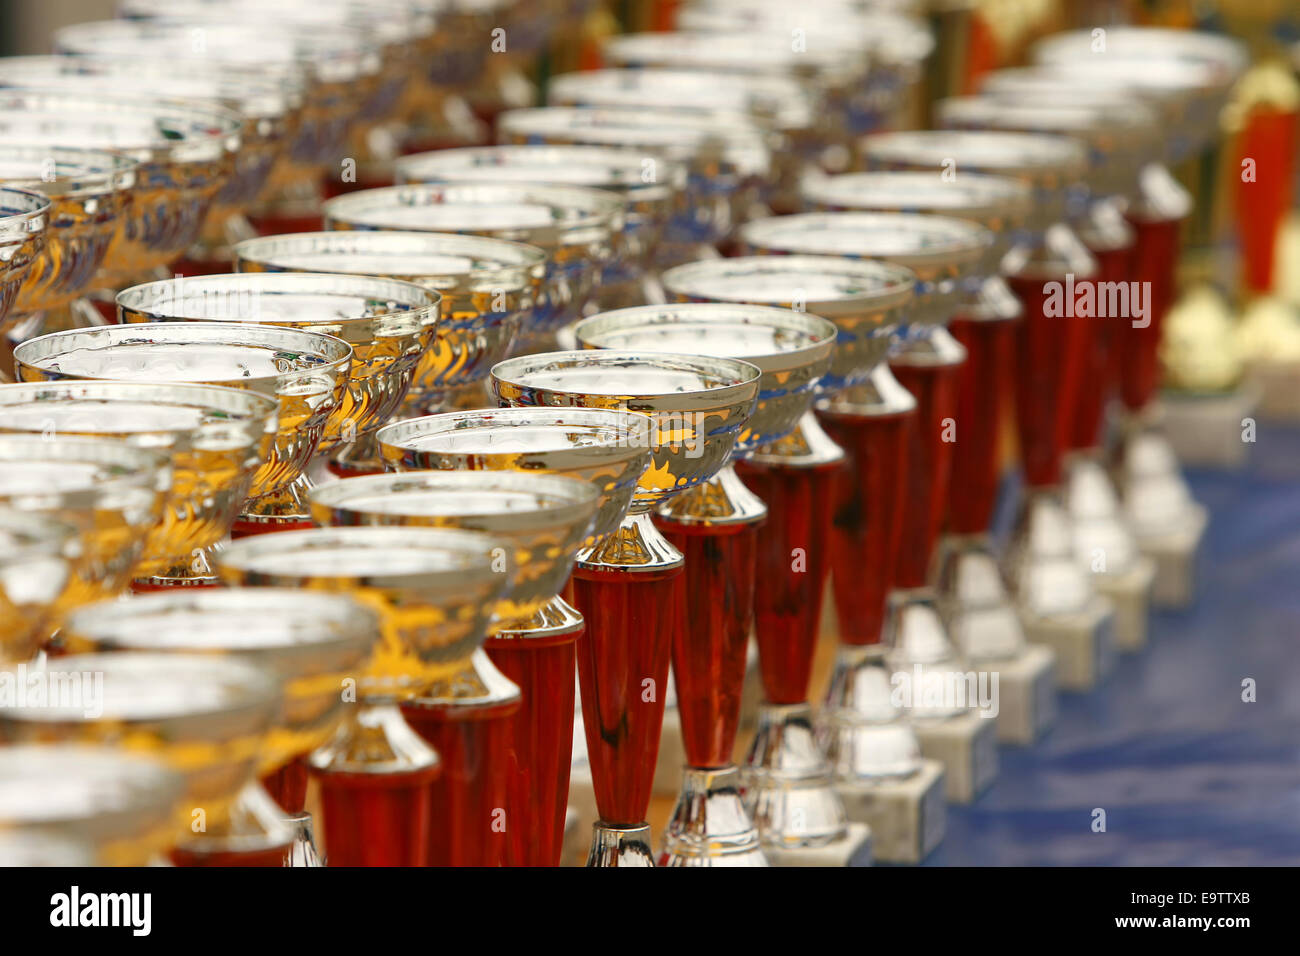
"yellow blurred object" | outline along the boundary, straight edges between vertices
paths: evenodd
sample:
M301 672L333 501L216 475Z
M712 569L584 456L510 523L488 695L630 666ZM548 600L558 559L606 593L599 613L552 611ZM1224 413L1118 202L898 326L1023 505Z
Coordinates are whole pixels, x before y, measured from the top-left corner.
M1159 353L1165 388L1196 392L1214 392L1230 390L1239 383L1243 370L1243 363L1239 353L1232 314L1225 299L1211 286L1204 284L1191 288L1166 316Z
M1274 283L1274 292L1277 297L1293 306L1300 307L1300 210L1292 210L1282 224L1275 246Z
M1242 361L1249 364L1300 362L1300 317L1294 305L1275 297L1270 296L1258 299L1247 307L1236 330L1237 348Z
M1234 134L1242 130L1252 111L1265 107L1288 113L1300 109L1300 85L1290 67L1279 56L1271 56L1252 66L1236 84L1230 100L1221 113L1221 127L1225 133Z

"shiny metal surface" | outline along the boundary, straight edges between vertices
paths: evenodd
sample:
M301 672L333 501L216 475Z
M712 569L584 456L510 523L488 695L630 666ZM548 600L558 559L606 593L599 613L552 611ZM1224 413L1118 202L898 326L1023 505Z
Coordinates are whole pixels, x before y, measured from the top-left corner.
M900 673L911 683L909 716L912 721L941 720L956 716L971 708L973 702L945 693L968 670L967 663L949 636L941 610L939 596L932 587L905 589L896 587L888 596L881 641L887 646L886 661L892 671L891 682L898 683Z
M6 318L19 294L20 290L38 264L45 253L50 214L53 210L52 201L41 192L6 185L0 188L0 322Z
M1022 499L1011 537L1004 549L1003 566L1006 577L1012 586L1022 613L1033 619L1073 615L1085 612L1095 593L1087 569L1078 560L1071 521L1056 490L1031 490Z
M670 867L760 867L769 865L760 847L758 831L747 816L740 792L740 772L735 766L711 771L687 767L683 771L683 786L664 833L664 849L658 865Z
M964 657L976 663L1010 659L1019 655L1025 647L1024 630L1005 583L989 538L984 535L961 536L947 535L940 538L937 549L935 578L941 612L949 634Z
M68 587L83 546L77 527L43 514L33 514L0 505L0 666L27 660L36 652L39 642L49 630L52 611L58 599Z
M593 840L586 863L586 867L654 867L654 858L650 848L650 829L648 825L624 827L608 825L598 822L593 825Z
M855 646L841 645L838 649L834 668L818 723L818 740L831 765L833 777L839 782L865 784L911 776L921 768L919 743L906 715L893 699L890 667L886 664L886 648L882 645Z

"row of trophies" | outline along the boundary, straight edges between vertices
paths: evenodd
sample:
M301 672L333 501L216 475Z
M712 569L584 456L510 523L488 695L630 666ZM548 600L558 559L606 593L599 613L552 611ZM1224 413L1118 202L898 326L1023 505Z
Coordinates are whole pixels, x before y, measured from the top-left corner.
M1211 147L1217 107L1244 64L1236 43L1206 34L1133 28L1056 35L1034 49L1035 65L990 73L977 96L940 102L935 131L898 130L934 41L924 21L864 0L814 0L793 12L774 0L694 0L678 12L679 31L617 35L600 50L606 68L552 76L546 107L473 111L495 54L522 64L588 12L584 3L413 0L127 0L118 19L59 30L54 55L0 59L0 313L15 380L0 389L0 863L319 865L307 794L331 865L557 865L563 848L575 725L575 675L597 816L588 865L653 865L647 819L671 665L687 769L657 862L676 866L847 862L871 827L877 858L919 860L942 836L943 800L988 784L993 724L942 693L896 702L898 672L931 687L976 669L1003 675L999 736L1030 743L1050 721L1056 684L1085 690L1104 674L1110 649L1141 646L1148 598L1185 600L1188 561L1205 520L1150 420L1161 317L1172 301L1186 194L1169 170ZM1151 284L1150 323L1052 305L1097 281ZM1011 430L1025 479L1014 535L999 551L988 536ZM830 689L814 719L809 686L828 580L840 638ZM733 763L750 636L756 641L764 700L744 768ZM465 128L487 121L500 145L460 146Z

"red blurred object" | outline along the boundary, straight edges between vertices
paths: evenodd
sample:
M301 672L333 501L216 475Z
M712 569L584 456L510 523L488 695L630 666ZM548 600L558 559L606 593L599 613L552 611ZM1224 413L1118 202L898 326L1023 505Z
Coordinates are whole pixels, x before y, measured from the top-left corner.
M839 478L844 469L843 460L816 467L782 467L749 462L737 462L736 471L769 508L767 523L759 531L755 596L755 629L765 700L776 705L797 704L806 700L821 619L824 589L830 568L830 539L832 512Z
M731 764L740 710L748 642L754 619L755 577L759 524L691 525L664 522L659 525L667 538L684 556L688 571L685 581L685 624L674 631L672 663L687 766L702 769L717 769Z
M934 546L940 532L947 507L953 456L961 363L945 364L891 363L891 369L900 383L917 400L916 418L907 439L903 468L905 489L901 510L901 541L893 582L900 588L918 588L926 585Z
M904 412L873 416L818 416L827 433L846 453L847 469L837 483L831 535L831 574L841 642L853 645L875 644L881 641L887 594L894 581L901 537L905 482L905 453L908 437L916 419L915 408Z
M1068 450L1084 450L1099 446L1106 402L1115 386L1115 353L1118 342L1117 325L1128 320L1120 317L1107 317L1081 320L1080 360L1082 380L1070 421L1066 446ZM1109 249L1089 247L1098 264L1097 282L1102 283L1128 283L1132 275L1135 249L1132 245Z
M269 236L303 232L319 231L323 229L323 222L319 212L291 214L268 211L260 213L249 212L248 217L249 221L259 236Z
M309 771L305 762L300 757L277 771L262 778L262 784L277 803L288 814L302 813L305 808L309 777Z
M1291 207L1295 175L1297 112L1258 106L1251 114L1240 136L1240 158L1254 161L1254 178L1248 182L1242 175L1237 178L1237 210L1243 280L1248 290L1261 294L1273 289L1276 242L1284 219Z
M395 774L312 771L320 786L325 849L329 866L389 866L406 867L427 865L432 784L442 769L439 764L423 770Z
M959 315L950 322L949 331L966 350L968 357L958 373L956 420L961 423L962 434L952 451L952 478L949 499L948 523L951 533L962 535L984 533L990 528L996 503L1000 476L999 431L1010 399L1009 386L1014 366L1015 320L995 319L991 320L963 318Z
M179 847L172 850L169 855L172 864L177 867L283 867L290 848L290 843L284 845L244 852L237 851L215 852L195 851Z
M231 535L233 539L283 531L310 529L314 527L309 519L299 522L265 522L236 519L232 526Z
M577 645L584 628L581 616L569 609L572 623L542 632L510 632L487 639L486 650L493 663L520 688L524 701L511 720L511 742L513 751L507 765L507 811L510 823L507 832L506 864L513 866L558 866L562 850L570 779L575 703L574 695Z
M572 574L573 603L586 619L586 632L577 649L583 718L599 819L611 825L634 826L645 822L661 734L670 651L677 631L683 626L684 582L681 566L657 571L617 571L577 566Z
M1116 350L1118 355L1120 394L1125 406L1132 411L1142 410L1155 394L1159 377L1158 350L1163 320L1174 300L1180 237L1181 219L1162 219L1156 220L1133 218L1130 222L1136 233L1132 275L1136 281L1149 283L1149 324L1145 327L1136 327L1130 322L1122 322L1117 330Z
M185 584L161 584L138 580L133 580L130 585L131 593L142 594L166 591L170 592L179 588L205 588L222 587L221 582L216 580L205 581L201 583L195 583L191 580L187 580Z

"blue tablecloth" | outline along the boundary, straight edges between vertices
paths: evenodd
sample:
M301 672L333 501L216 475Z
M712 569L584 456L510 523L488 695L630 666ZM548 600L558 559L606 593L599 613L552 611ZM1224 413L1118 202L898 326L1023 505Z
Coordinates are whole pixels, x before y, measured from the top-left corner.
M1188 471L1193 495L1210 509L1211 517L1200 559L1198 601L1187 611L1153 613L1149 646L1142 654L1122 656L1104 686L1088 694L1061 694L1060 719L1050 734L1030 748L1001 748L1001 772L995 784L972 807L949 806L947 837L925 865L1300 865L1300 430L1262 424L1245 472ZM1256 703L1242 702L1242 680L1256 681ZM1106 832L1092 832L1093 809L1106 810Z

